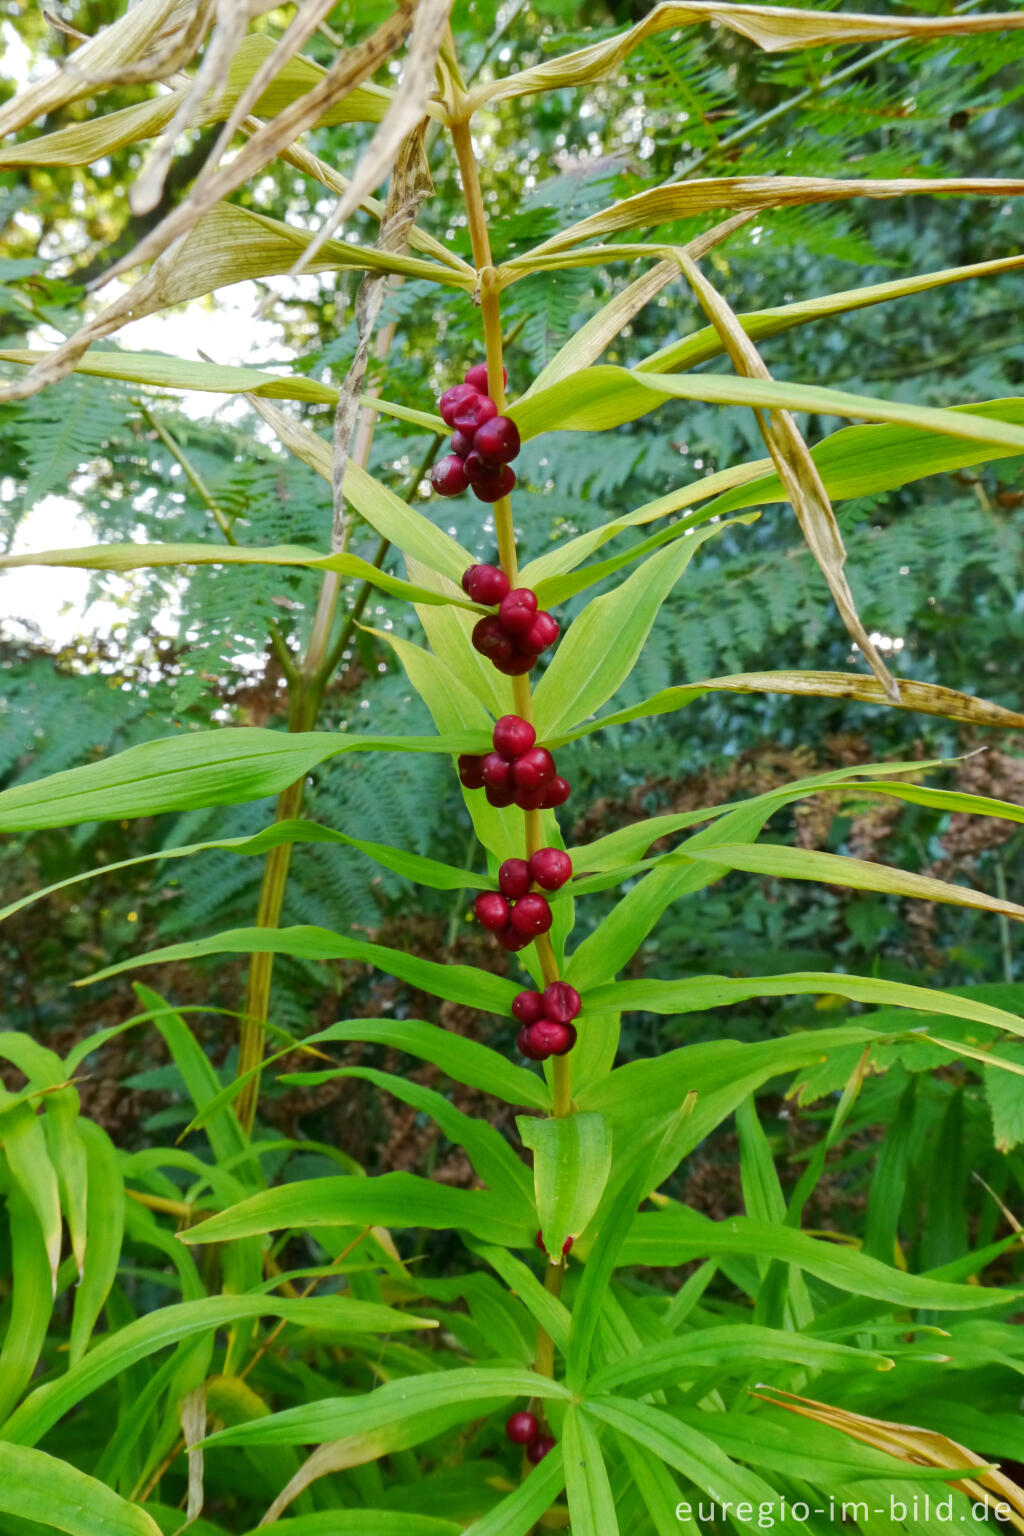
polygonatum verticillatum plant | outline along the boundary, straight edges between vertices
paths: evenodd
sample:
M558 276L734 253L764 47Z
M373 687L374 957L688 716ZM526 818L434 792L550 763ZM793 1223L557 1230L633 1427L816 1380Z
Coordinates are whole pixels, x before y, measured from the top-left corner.
M27 1034L0 1034L0 1054L26 1081L0 1101L0 1183L7 1207L6 1330L0 1362L0 1523L10 1530L247 1532L505 1536L569 1528L578 1536L793 1525L935 1532L979 1514L1024 1528L1024 1494L990 1462L1023 1457L1015 1229L929 1271L911 1272L900 1249L897 1206L876 1207L868 1245L803 1228L801 1217L870 1071L934 1058L1020 1071L999 1049L1024 1023L1003 1003L871 976L815 973L634 976L631 964L665 913L732 873L970 906L1018 922L1015 902L919 873L761 838L773 814L812 795L886 800L1021 822L1020 807L928 786L923 763L836 769L727 805L646 818L566 848L569 783L556 758L586 736L693 706L708 692L847 699L1017 730L1024 714L932 683L892 675L857 615L833 503L1024 450L1020 401L927 407L771 376L756 344L778 331L1021 266L1015 253L738 316L700 266L713 250L741 263L751 213L852 198L1020 197L1019 180L714 177L642 187L502 261L491 254L497 208L480 185L487 136L473 126L544 94L597 90L645 39L715 26L764 50L827 50L1019 31L1021 14L874 15L698 1L659 5L634 26L505 74L463 71L475 21L437 0L401 5L362 35L334 39L327 68L301 53L331 8L312 0L282 30L246 30L262 8L143 0L0 110L5 133L48 119L43 133L8 143L2 165L73 166L149 139L132 206L152 213L182 130L224 125L186 198L157 215L107 279L148 263L146 273L49 351L6 349L4 399L28 399L74 372L151 387L244 394L281 442L333 487L330 547L246 545L220 516L205 543L119 544L6 556L0 563L127 571L163 565L273 565L322 573L308 624L271 635L290 691L289 730L234 726L183 733L0 792L0 828L19 833L279 798L276 818L258 834L159 849L161 860L219 850L266 859L256 924L131 956L79 981L209 956L250 956L235 1075L222 1082L177 1006L140 983L131 1027L160 1033L195 1111L182 1145L122 1149L80 1111L76 1073L101 1071L108 1030L60 1055ZM661 610L702 546L780 502L790 506L868 672L768 672L687 680L615 709ZM533 553L518 547L513 505L524 446L551 432L612 432L674 400L752 409L769 458L734 464ZM340 383L95 346L131 319L171 309L234 281L309 270L360 272L352 363ZM419 887L456 892L509 958L513 974L423 956L324 926L279 926L291 847L305 842L362 855ZM258 1117L268 1041L311 1062L288 1086L359 1079L433 1121L473 1165L473 1188L402 1170L366 1177L343 1148L277 1136ZM484 875L301 816L309 772L353 752L450 761L487 866ZM361 962L427 995L501 1019L497 1048L426 1019L352 1016L298 1037L272 1023L273 956ZM616 1065L621 1015L667 1016L804 993L868 1007L838 1024L749 1044L721 1038ZM390 399L381 304L400 278L459 295L474 324L458 340L460 384L436 371L418 399ZM506 374L502 296L527 277L607 267L614 291L533 379ZM323 694L358 624L430 712L434 735L316 730ZM822 1139L787 1192L755 1104L760 1088L825 1064L839 1073ZM717 1221L680 1203L673 1177L690 1152L734 1116L744 1211ZM317 235L227 199L280 161L340 199ZM629 366L599 360L671 282L684 283L709 324ZM367 468L374 422L384 416L428 445L403 495ZM457 170L471 250L430 232L428 151ZM488 1103L519 1111L515 1138L419 1077L366 1064L379 1045ZM299 141L325 124L373 124L350 180ZM164 80L169 91L50 130L50 115L113 87ZM482 503L473 552L448 532L428 488ZM622 887L621 899L576 943L575 903ZM332 443L275 399L335 408ZM370 590L423 629L362 622ZM809 448L792 412L851 422ZM360 210L381 225L376 245L332 236ZM367 530L381 543L373 562L350 547ZM414 1250L409 1232L446 1235ZM385 373L367 386L371 352Z

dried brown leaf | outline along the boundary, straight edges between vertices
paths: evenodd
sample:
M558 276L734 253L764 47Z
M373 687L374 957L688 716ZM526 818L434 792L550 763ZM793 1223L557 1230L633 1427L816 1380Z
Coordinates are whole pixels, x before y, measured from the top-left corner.
M844 624L892 702L899 703L899 689L864 627L843 569L847 556L838 524L819 472L789 410L766 411L754 409L755 418L813 556L826 579ZM678 261L739 375L768 380L770 373L735 313L686 253L679 252Z
M685 4L670 3L657 5L640 23L617 36L496 81L479 85L469 95L472 111L484 103L594 82L610 75L643 40L664 31L713 21L745 36L766 51L906 38L921 39L1024 28L1024 14L958 15L930 17L884 16L763 6L721 4L714 0L692 0Z

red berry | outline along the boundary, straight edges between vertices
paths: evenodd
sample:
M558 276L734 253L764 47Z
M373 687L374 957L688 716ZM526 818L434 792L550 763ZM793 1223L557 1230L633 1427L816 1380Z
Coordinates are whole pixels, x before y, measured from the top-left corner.
M514 792L510 787L498 786L485 786L485 796L488 803L495 808L506 808L516 803Z
M532 1027L524 1025L520 1030L517 1037L517 1047L520 1053L528 1059L538 1061L546 1060L549 1052L535 1044L532 1038Z
M492 751L484 756L481 760L481 771L483 779L485 785L493 787L515 789L512 778L513 766L510 761L497 752Z
M470 368L465 376L465 383L481 393L487 393L488 387L487 362L482 362ZM507 369L503 368L503 384L507 387L508 377Z
M517 756L512 767L514 782L517 789L532 790L548 783L555 775L555 761L547 749L536 746Z
M528 893L531 883L530 867L525 859L512 858L501 863L498 874L498 883L502 894L511 899L521 898Z
M543 1048L548 1055L559 1056L567 1054L575 1045L577 1038L577 1031L571 1023L558 1022L544 1017L531 1026L531 1041L538 1048Z
M453 387L442 394L439 401L439 411L442 418L448 427L456 427L455 415L462 401L467 395L477 393L471 386L464 383Z
M510 494L516 483L516 476L510 466L504 466L499 469L491 469L489 477L484 483L471 480L472 489L477 498L486 503L493 503ZM467 464L475 457L472 453L467 460ZM482 464L484 460L478 460Z
M527 894L515 902L511 909L510 923L517 933L531 939L550 930L553 920L550 906L545 898L537 894Z
M544 1017L566 1026L579 1015L581 1007L581 999L577 991L567 983L559 981L549 984L545 989L542 1000Z
M497 669L505 675L512 676L524 675L530 671L536 662L536 657L532 655L521 651L513 645L511 654L504 660L495 659L494 663Z
M530 1025L545 1016L543 1001L541 994L536 991L523 991L516 996L511 1005L511 1011L518 1020L525 1025Z
M524 649L534 654L539 654L553 644L558 638L560 631L557 621L547 611L539 611L526 631L517 636L518 644Z
M517 637L527 631L534 621L537 611L537 599L532 590L525 588L519 588L510 590L499 604L498 617L502 627L506 633Z
M472 447L483 458L499 464L509 463L518 455L521 445L520 434L515 422L507 416L496 415L479 427L474 435Z
M525 811L533 811L543 809L545 803L544 799L546 786L541 786L533 790L515 789L514 794L514 802L517 807Z
M541 1435L526 1448L526 1457L531 1464L538 1465L555 1446L556 1442L551 1436Z
M483 655L495 663L508 661L513 655L515 648L511 639L504 632L496 615L489 615L479 619L472 632L472 645Z
M556 775L544 786L541 807L545 809L553 809L565 803L571 792L570 785L564 777ZM519 803L517 794L517 804Z
M511 952L517 952L527 947L532 940L530 935L522 935L510 926L496 935L499 943L504 950Z
M547 847L539 850L529 858L529 869L532 880L546 890L555 891L569 880L572 874L572 861L566 853L553 847Z
M536 739L535 727L518 715L502 715L495 723L492 735L493 748L507 758L513 758L533 747Z
M567 1236L562 1247L562 1252L563 1256L567 1255L570 1251L573 1245L573 1240L572 1236ZM539 1229L536 1235L536 1245L541 1251L546 1253L546 1249L543 1241L542 1233Z
M479 392L471 387L466 388L454 411L452 425L461 432L473 436L480 427L497 416L497 408L493 400L485 393Z
M453 453L433 464L430 474L431 485L438 494L444 496L454 496L464 491L469 483L465 470L464 459Z
M470 754L461 754L458 759L458 772L461 783L468 789L478 789L483 787L485 782L483 777L482 768L483 757Z
M512 1414L506 1422L506 1434L509 1440L516 1444L526 1446L538 1437L540 1430L539 1422L533 1414L527 1411L520 1411Z
M478 894L474 902L474 912L477 919L487 931L498 932L504 929L509 921L509 906L504 897L497 892L486 892Z
M463 589L472 600L486 606L493 606L498 604L509 590L509 582L503 571L494 565L480 564L469 567L463 574L461 581Z
M465 460L474 447L473 435L456 430L451 436L451 451Z

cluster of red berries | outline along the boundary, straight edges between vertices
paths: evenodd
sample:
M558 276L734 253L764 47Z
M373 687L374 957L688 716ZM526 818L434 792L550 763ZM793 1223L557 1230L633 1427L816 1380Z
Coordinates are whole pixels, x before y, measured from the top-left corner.
M553 1437L542 1433L540 1424L535 1415L528 1411L523 1410L512 1414L506 1422L506 1435L513 1443L525 1447L527 1459L535 1466L556 1446Z
M497 613L486 615L477 622L472 633L472 643L479 653L487 657L502 674L512 676L524 675L532 669L541 653L556 641L560 632L558 623L549 612L538 609L537 597L533 590L525 587L511 588L508 578L499 567L479 563L467 569L462 578L462 588L472 600L485 606L497 606Z
M553 919L550 905L544 896L530 889L535 883L548 890L558 889L572 874L572 864L567 854L555 848L543 848L528 859L513 858L503 862L498 871L499 891L482 892L474 901L474 912L481 926L494 934L503 948L511 952L516 952L550 929Z
M521 1025L517 1040L519 1051L530 1060L543 1061L549 1057L566 1055L576 1043L577 1031L572 1021L580 1014L581 998L572 986L561 980L548 985L543 992L523 991L512 1002L512 1013Z
M496 720L492 736L493 750L485 755L461 754L458 759L458 773L463 786L468 789L484 788L489 804L501 808L514 804L524 810L552 809L563 804L570 796L569 782L557 774L554 758L546 748L535 746L536 734L533 726L519 716L507 715ZM554 867L549 860L541 860L532 878L546 889L556 890L568 878L572 868L550 885L550 871Z
M520 434L513 419L499 414L495 402L487 393L487 365L481 362L467 372L464 383L448 390L440 397L439 406L441 417L453 431L451 442L452 452L434 465L430 478L435 490L442 496L454 496L470 486L479 500L492 503L509 494L517 480L510 463L520 452ZM507 385L507 372L502 371Z

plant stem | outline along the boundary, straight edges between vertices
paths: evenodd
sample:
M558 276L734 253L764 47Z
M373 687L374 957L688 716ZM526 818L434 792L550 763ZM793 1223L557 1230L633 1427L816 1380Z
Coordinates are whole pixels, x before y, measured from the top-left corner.
M554 1349L553 1340L543 1327L539 1325L538 1329L534 1365L536 1373L552 1379L554 1374ZM547 1291L556 1298L560 1297L564 1280L565 1268L564 1258L557 1263L547 1262L544 1284Z

